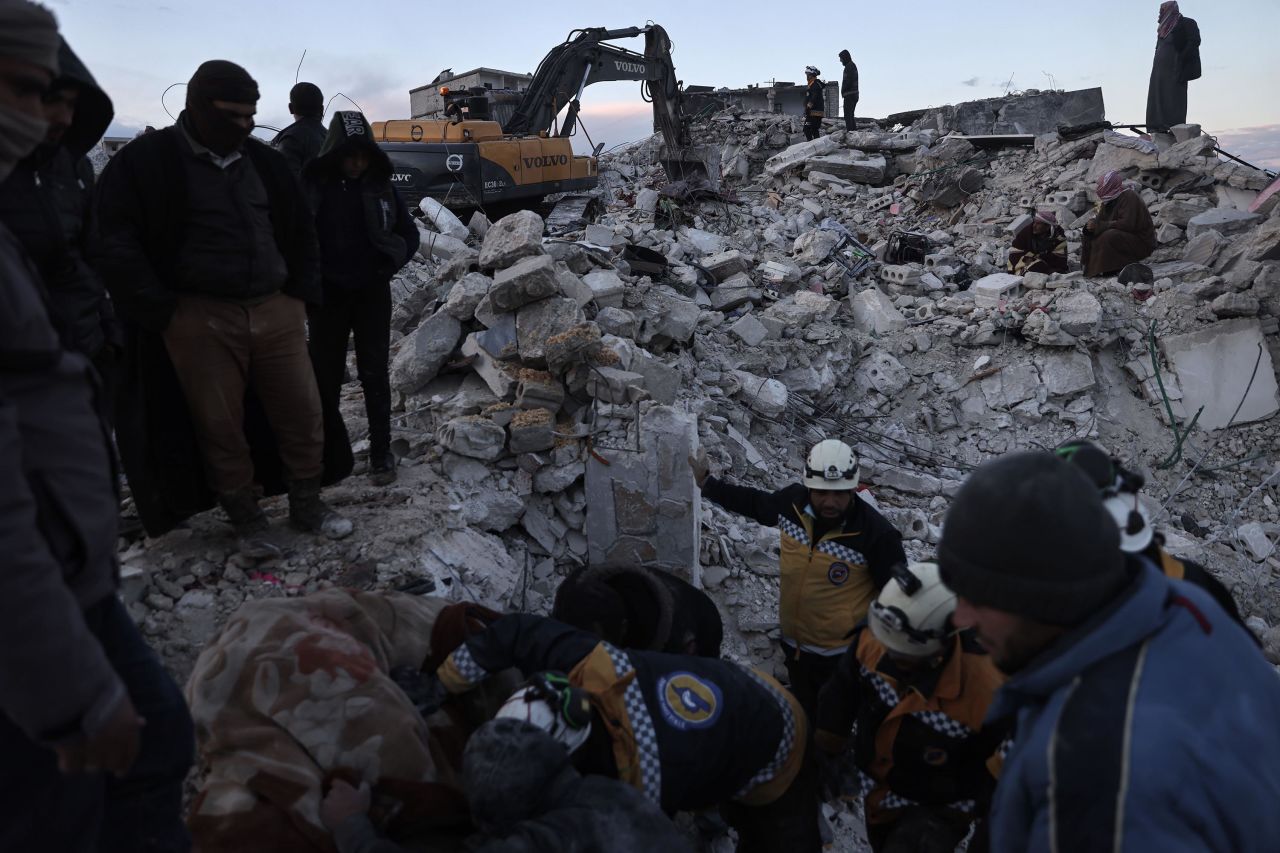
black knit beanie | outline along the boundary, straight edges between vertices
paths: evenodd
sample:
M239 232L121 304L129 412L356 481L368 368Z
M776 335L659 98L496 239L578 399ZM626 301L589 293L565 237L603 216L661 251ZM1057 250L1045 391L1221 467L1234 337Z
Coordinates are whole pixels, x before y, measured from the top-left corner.
M189 107L202 102L206 103L217 100L246 104L255 104L259 99L258 85L245 69L234 63L224 60L210 60L201 64L189 81L187 95L187 103Z
M292 114L300 116L318 118L324 115L324 101L322 92L315 84L303 81L294 85L289 94L289 109Z
M1023 452L1004 456L980 467L964 483L946 516L937 556L944 581L958 595L978 605L987 606L1052 625L1071 626L1085 620L1119 592L1127 580L1116 524L1104 508L1098 491L1080 468L1045 452Z

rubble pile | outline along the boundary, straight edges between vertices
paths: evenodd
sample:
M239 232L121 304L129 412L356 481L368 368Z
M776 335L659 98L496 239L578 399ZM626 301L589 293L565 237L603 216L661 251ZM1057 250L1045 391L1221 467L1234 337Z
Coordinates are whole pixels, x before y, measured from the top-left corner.
M224 617L247 598L308 593L328 585L426 588L499 607L546 612L559 577L588 562L641 559L679 572L710 590L723 608L728 655L781 669L777 653L777 533L699 501L686 458L701 443L723 476L770 490L795 481L808 445L830 435L856 445L870 499L900 528L912 558L930 557L949 501L968 472L993 455L1090 436L1149 474L1145 495L1173 553L1205 564L1227 583L1276 663L1280 662L1280 438L1275 366L1280 362L1280 207L1254 203L1270 177L1215 155L1211 138L1190 132L1166 150L1105 129L1072 139L1043 134L1031 146L985 150L931 127L832 132L805 143L795 116L724 113L695 127L695 140L722 148L722 193L674 193L657 163L657 139L608 155L601 163L605 212L590 225L548 236L541 216L525 210L492 223L478 212L466 222L425 209L421 254L394 281L392 383L402 399L392 422L401 475L390 488L373 488L358 474L325 494L357 523L353 537L333 543L285 532L283 501L267 502L285 556L261 563L236 554L230 533L213 513L122 552L127 594L134 615L180 677ZM1092 182L1108 169L1124 169L1150 208L1160 234L1150 284L1086 278L1080 273L1011 276L1005 266L1011 237L1039 209L1052 210L1066 230L1073 267L1078 267L1082 227L1093 215ZM363 433L359 387L351 384L343 407L354 437Z

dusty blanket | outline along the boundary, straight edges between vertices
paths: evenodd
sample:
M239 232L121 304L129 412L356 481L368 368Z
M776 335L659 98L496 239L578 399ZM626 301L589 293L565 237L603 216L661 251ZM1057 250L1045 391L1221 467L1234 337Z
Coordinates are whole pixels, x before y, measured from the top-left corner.
M425 721L387 673L398 665L419 668L432 652L432 628L450 603L440 598L331 589L302 598L252 601L237 610L215 641L199 656L186 690L196 729L204 775L188 821L200 853L248 853L252 851L333 851L333 846L317 815L324 781L335 775L371 782L383 812L382 828L395 835L395 821L421 826L424 819L438 823L466 822L466 810L458 785L459 754L465 737L443 710Z

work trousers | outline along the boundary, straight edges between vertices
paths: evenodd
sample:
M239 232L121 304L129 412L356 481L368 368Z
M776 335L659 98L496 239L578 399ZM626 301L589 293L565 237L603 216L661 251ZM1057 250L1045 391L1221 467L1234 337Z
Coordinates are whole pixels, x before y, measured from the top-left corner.
M324 304L309 308L310 332L309 349L323 407L327 411L336 411L345 371L348 341L354 333L357 374L363 391L369 430L371 458L389 452L391 397L388 369L390 320L392 310L389 280L346 292L326 290Z
M302 301L280 293L254 305L182 295L163 338L187 402L211 487L219 494L231 494L252 485L254 472L244 425L244 397L251 387L263 408L275 438L286 476L291 481L320 477L323 469L323 428L320 399L306 343L306 311Z
M847 97L843 98L843 109L846 129L850 131L855 130L855 114L859 98L855 97Z
M820 135L822 119L823 117L820 115L816 116L805 116L804 133L806 140L814 140Z
M803 651L797 652L795 648L784 642L782 646L789 680L789 689L804 710L811 724L815 722L820 691L835 671L842 655L825 656Z
M137 761L122 779L100 771L66 776L59 771L54 749L32 741L9 719L0 713L0 851L67 853L170 853L192 849L182 818L182 787L193 756L193 725L180 690L139 633L121 602L113 595L85 611L85 621L123 682L138 715L145 719ZM59 673L48 673L48 679L59 679Z

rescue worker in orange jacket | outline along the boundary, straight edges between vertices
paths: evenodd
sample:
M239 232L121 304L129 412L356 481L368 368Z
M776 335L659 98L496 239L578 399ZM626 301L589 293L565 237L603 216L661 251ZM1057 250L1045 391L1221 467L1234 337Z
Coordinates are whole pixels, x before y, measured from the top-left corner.
M900 565L871 608L867 623L858 627L852 646L821 694L814 735L830 779L838 774L853 729L852 784L838 793L863 797L868 838L875 853L949 853L987 813L1007 734L1007 727L983 728L983 720L1003 677L974 640L953 630L949 620L956 606L956 595L944 586L935 563ZM969 851L985 850L985 832L981 823Z
M790 688L812 719L819 691L850 644L850 633L865 616L870 603L889 578L893 566L907 562L899 531L857 494L859 463L851 447L839 440L829 439L816 444L807 456L804 481L772 493L726 483L709 474L704 456L693 460L695 478L706 497L728 510L780 529L780 622Z
M615 777L632 785L667 812L703 810L719 805L724 818L739 832L738 853L772 853L783 848L798 853L819 852L819 790L811 761L806 760L807 722L794 698L768 675L726 661L703 657L616 648L593 634L544 617L527 614L506 615L459 646L436 672L448 692L463 693L492 675L513 667L528 677L549 670L565 672L564 686L584 690L590 708L565 722L580 735L566 741L580 772ZM532 706L520 718L541 726L548 717ZM568 709L577 700L569 693L554 705ZM528 704L528 692L509 699Z

